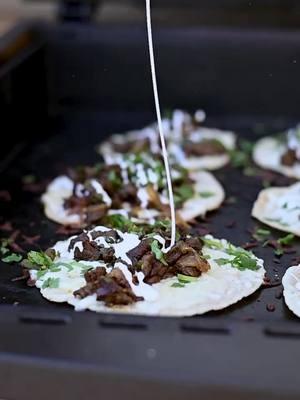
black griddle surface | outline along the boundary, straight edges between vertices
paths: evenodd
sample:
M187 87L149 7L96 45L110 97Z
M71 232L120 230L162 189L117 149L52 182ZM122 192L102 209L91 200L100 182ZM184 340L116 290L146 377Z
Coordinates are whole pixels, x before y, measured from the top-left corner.
M151 112L132 112L106 112L66 115L58 120L51 120L42 135L46 139L27 145L2 176L0 190L9 190L13 201L7 202L0 199L1 213L1 223L10 221L15 229L19 229L21 233L29 236L40 235L37 248L45 249L67 236L57 234L58 225L45 218L39 198L40 194L24 190L21 177L33 173L39 182L45 182L66 171L67 167L82 164L92 164L101 160L95 151L95 145L111 134L141 127L155 119ZM253 203L262 187L262 178L245 176L240 170L228 166L214 173L226 190L227 199L236 199L236 203L226 202L220 210L209 214L207 220L198 223L204 227L209 227L217 238L226 238L238 246L251 239L250 229L262 226L250 216ZM198 318L216 318L223 321L234 321L281 322L296 319L284 304L283 298L277 299L281 286L257 290L252 296L220 312L212 312ZM12 278L21 274L18 266L1 263L0 270L0 304L8 304L37 306L50 310L72 310L68 306L51 303L42 298L37 288L28 288L24 282L12 282ZM254 140L263 134L270 134L292 125L296 122L279 117L228 116L208 118L207 125L236 131L240 138L250 138ZM291 260L299 254L299 240L294 244L298 253L281 256L279 264L274 261L274 250L269 247L258 247L253 250L256 255L264 259L268 276L273 282L277 273L280 279L288 266L292 265ZM24 249L35 248L22 243L22 239L17 241ZM267 311L267 304L275 305L275 312ZM284 235L284 233L273 231L275 239ZM2 236L7 237L11 232L1 231ZM233 220L236 224L229 228Z

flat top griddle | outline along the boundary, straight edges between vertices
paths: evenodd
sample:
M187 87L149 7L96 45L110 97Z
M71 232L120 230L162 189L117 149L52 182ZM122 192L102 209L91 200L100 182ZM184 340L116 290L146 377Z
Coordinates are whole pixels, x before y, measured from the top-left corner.
M19 239L15 241L27 249L31 247L21 238L22 234L29 236L40 235L40 239L32 246L44 249L69 236L57 233L59 225L51 222L44 216L40 200L41 188L21 183L26 175L35 174L38 183L43 184L66 171L68 167L83 164L92 164L101 160L95 151L96 144L109 133L141 127L153 120L151 113L119 112L107 112L96 115L87 115L80 117L70 116L68 122L61 121L53 126L49 139L40 143L33 144L30 150L26 147L18 156L2 181L1 190L8 190L12 198L9 202L2 200L1 222L12 222L13 230L20 230ZM209 214L205 220L199 219L196 226L209 229L216 237L228 239L239 246L251 240L251 231L262 225L251 218L251 209L259 191L263 188L263 177L245 176L241 170L228 166L214 173L222 183L226 191L227 199L221 209ZM245 321L254 319L261 322L271 321L296 320L283 303L283 299L278 299L280 286L268 288L263 288L248 298L225 310L207 314L204 318L210 317L230 321L234 320ZM37 289L30 288L23 282L11 282L12 278L20 274L19 267L3 264L0 270L0 291L3 304L37 305L52 309L60 309L66 307L51 303L43 299ZM274 256L274 248L258 246L254 251L256 255L264 259L268 277L276 284L281 278L287 268L299 253L299 243L296 239L293 254L286 254L279 258ZM209 118L208 125L232 129L238 132L240 138L247 138L251 133L251 141L260 135L252 133L260 123L248 117L235 121L234 115L225 119ZM266 130L276 132L285 124L290 127L292 121L277 118L272 120L268 119ZM273 230L275 239L286 234ZM271 312L267 311L267 305L275 305L275 311ZM88 142L84 139L87 131L89 136ZM32 193L32 189L37 189L39 193ZM284 179L284 183L288 183L289 179ZM9 232L1 232L7 236Z

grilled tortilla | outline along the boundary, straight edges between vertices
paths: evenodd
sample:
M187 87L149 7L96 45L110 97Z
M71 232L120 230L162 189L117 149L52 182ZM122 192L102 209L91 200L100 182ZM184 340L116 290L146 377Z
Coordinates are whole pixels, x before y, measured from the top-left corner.
M254 204L252 211L252 216L265 224L282 231L289 232L294 234L300 237L300 182L287 187L272 187L262 190L259 194L257 199Z
M170 119L165 118L163 121L164 131L168 144L168 151L171 164L179 164L190 170L197 170L202 169L211 170L215 170L220 168L227 164L230 160L229 152L235 149L236 137L234 133L213 128L208 128L201 125L203 119L197 118L197 114L206 115L201 111L197 111L194 116L179 110L175 110ZM117 161L120 154L132 153L144 151L150 147L152 154L160 154L161 151L159 141L157 126L154 124L140 130L132 131L122 134L112 135L109 140L102 143L98 146L98 151L103 157L107 164L113 164Z
M98 312L109 312L165 316L188 316L205 313L212 310L219 310L229 306L250 295L258 289L263 282L265 271L262 260L258 259L250 252L232 245L224 239L218 240L207 234L203 239L187 237L180 239L172 249L166 248L167 243L165 238L159 235L143 236L133 233L123 232L100 226L64 241L57 242L53 248L45 253L30 252L24 265L30 269L30 276L45 298L54 302L66 302L74 307L76 311L87 310Z
M282 282L284 290L283 294L284 296L285 302L289 309L296 315L300 318L300 265L296 265L298 266L293 266L287 269L286 273L283 277Z
M168 215L167 197L165 188L164 173L160 162L156 161L151 168L139 162L124 159L114 166L105 167L94 172L88 171L80 183L76 177L62 176L55 179L48 187L42 199L46 216L50 219L63 225L78 226L82 227L101 222L106 215L121 214L137 223L153 224L157 219ZM178 215L183 221L189 221L199 216L204 216L209 211L219 208L223 201L225 196L224 190L221 185L211 173L202 171L188 173L185 169L175 170L173 167L173 183ZM147 159L146 153L142 159Z
M280 136L269 137L265 137L259 140L254 147L253 158L257 165L263 168L275 171L292 178L300 179L300 126L289 130Z

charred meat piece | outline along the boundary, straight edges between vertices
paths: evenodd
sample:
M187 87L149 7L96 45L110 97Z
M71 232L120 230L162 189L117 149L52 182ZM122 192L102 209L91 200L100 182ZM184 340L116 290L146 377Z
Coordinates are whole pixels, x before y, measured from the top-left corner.
M297 158L295 150L289 149L282 155L281 159L281 163L286 166L292 166L297 162Z
M108 244L109 243L118 243L124 240L125 239L122 239L116 230L110 229L112 230L104 231L105 232L99 231L92 231L91 234L92 239L94 240L100 237L105 237Z
M146 139L142 139L134 141L128 141L124 143L114 143L113 147L116 152L125 153L138 153L143 151L144 150L148 150L150 145L150 142L148 138L144 138Z
M71 251L74 247L76 243L80 242L84 242L89 241L88 233L84 232L82 233L71 240L69 245L68 247L68 251Z
M74 259L77 261L81 260L88 261L103 261L107 263L111 263L115 261L115 252L113 248L112 247L106 248L102 246L98 246L95 242L84 241L82 244L83 248L82 252L77 246L74 253Z
M99 204L97 205L91 205L87 207L86 212L86 222L89 224L93 223L99 220L104 217L107 213L108 208L107 205L103 204Z
M128 202L132 204L133 205L139 205L140 203L139 199L137 195L137 188L134 184L130 183L127 184L122 186L122 190L120 190L119 194L119 198L121 202Z
M151 251L151 245L150 240L146 239L140 242L139 245L127 252L127 255L131 261L134 266L138 261L142 259L142 258L146 253Z
M122 305L126 305L131 304L137 301L143 300L143 298L136 296L133 292L130 286L121 270L115 267L109 274L104 274L102 269L98 269L98 271L90 271L87 276L89 280L87 285L74 292L75 297L83 298L95 293L97 294L97 300L104 301L105 305L109 306Z
M206 139L202 141L197 143L191 141L187 141L183 146L185 151L188 155L197 156L218 155L226 153L226 148L224 147L222 143L217 140L211 139Z
M104 267L95 267L97 268L90 270L92 271L87 271L84 275L84 277L87 283L89 283L94 282L99 280L99 278L106 275L106 268Z

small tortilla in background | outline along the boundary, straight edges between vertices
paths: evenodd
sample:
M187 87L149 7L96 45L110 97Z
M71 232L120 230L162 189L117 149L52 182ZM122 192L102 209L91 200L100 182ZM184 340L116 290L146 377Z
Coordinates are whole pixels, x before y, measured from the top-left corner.
M286 152L287 146L281 141L275 138L271 137L266 137L259 140L255 145L253 152L253 159L256 164L260 167L266 169L272 170L280 173L288 177L300 179L300 163L296 163L292 166L286 166L281 163L281 159L282 155Z
M252 216L267 225L282 231L292 233L300 237L300 221L299 217L300 213L300 182L287 187L272 187L264 189L260 192L257 199L254 204L252 211Z
M207 257L210 268L209 272L204 273L196 280L181 287L173 286L178 282L177 277L166 279L152 285L144 284L135 286L132 282L132 276L126 266L121 266L123 272L134 293L138 296L142 296L146 299L128 306L106 307L102 301L97 301L95 293L83 299L78 299L72 293L86 284L78 261L75 267L70 270L63 265L73 260L73 251L68 252L68 247L72 238L57 243L53 248L60 254L60 258L55 260L56 267L63 263L61 267L47 271L42 277L36 280L36 286L41 290L41 294L47 299L54 302L66 302L75 307L76 311L89 310L97 312L120 313L160 316L189 316L202 314L210 311L223 309L254 293L262 284L264 280L265 271L262 260L258 259L253 255L260 269L254 270L242 270L232 267L229 263L224 265L224 259L233 259L226 251L229 247L229 243L224 239L218 240L207 234L206 238L215 240L218 244L222 244L222 249L212 249L205 244L203 248L203 255ZM128 245L127 252L139 243L138 235L127 233L117 232L124 239L122 243L105 246L123 246ZM47 279L59 281L55 288L43 287ZM105 265L98 262L88 262L84 261L82 265L87 264L92 267ZM30 270L32 279L37 279L36 270ZM104 227L98 227L94 229L104 231L109 229ZM223 259L223 265L219 265L216 260Z
M286 305L296 316L300 317L300 265L293 266L288 268L283 277L282 282L284 290L283 293Z
M203 171L191 173L191 177L194 181L195 196L184 203L182 208L177 211L184 221L188 221L200 216L204 216L208 212L219 208L224 200L225 194L223 187L211 173ZM78 214L69 214L64 207L64 201L72 195L74 182L66 176L60 176L53 180L47 188L46 192L42 197L42 201L44 205L44 212L49 219L60 224L74 226L84 226L84 222ZM141 209L137 219L136 217L134 223L147 223L147 220L159 216L159 211L152 209ZM114 210L113 213L128 213L130 210L127 203L126 208L119 210Z
M167 139L168 145L167 145L171 163L177 163L190 170L198 170L202 169L209 170L214 170L219 169L229 163L231 156L227 153L215 155L198 156L190 155L186 155L182 148L183 140L187 139L193 142L197 143L204 139L207 140L218 140L226 149L229 152L235 149L236 143L236 136L233 132L198 126L189 134L185 134L184 138L182 133L179 135L171 130L165 129L164 133ZM150 149L153 154L160 154L161 150L158 133L153 125L140 130L132 131L122 134L117 134L113 135L106 141L100 144L97 148L98 153L101 154L107 164L113 164L118 162L121 154L114 149L114 145L125 145L129 143L135 145L140 141L148 139L150 143L149 145Z

